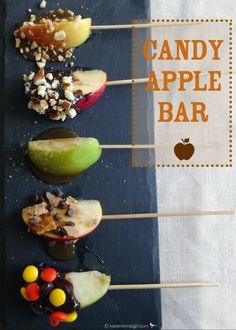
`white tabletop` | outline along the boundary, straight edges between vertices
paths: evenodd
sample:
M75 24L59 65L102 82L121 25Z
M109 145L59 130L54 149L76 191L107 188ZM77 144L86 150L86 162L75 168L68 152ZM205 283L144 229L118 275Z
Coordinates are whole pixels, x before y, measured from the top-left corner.
M162 307L163 329L236 329L236 218L231 216L213 216L209 217L169 218L159 219L160 261L161 282L167 282L220 281L220 288L166 289L162 289ZM159 211L198 210L236 210L236 173L235 154L233 158L234 164L233 168L223 169L185 169L157 169L158 205ZM236 19L236 0L151 0L151 14L153 19L166 18L231 18ZM235 32L233 32L233 42L235 39ZM235 49L232 56L235 57ZM235 119L233 127L235 131ZM233 102L235 105L235 96Z

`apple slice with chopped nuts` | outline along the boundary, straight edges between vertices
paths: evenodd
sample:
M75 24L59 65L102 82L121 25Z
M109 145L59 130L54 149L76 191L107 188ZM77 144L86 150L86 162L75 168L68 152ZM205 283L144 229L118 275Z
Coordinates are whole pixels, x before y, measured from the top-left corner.
M81 68L73 72L53 71L46 71L43 69L38 70L38 72L32 72L28 75L23 76L25 88L25 93L30 97L30 101L28 104L28 108L46 116L50 119L55 120L64 120L68 117L73 118L81 111L93 105L101 96L105 90L106 86L107 76L104 71L95 69L85 69Z
M91 18L81 18L81 15L76 16L71 10L65 10L60 9L56 10L53 10L38 16L34 15L31 15L29 20L25 21L21 26L14 31L15 42L15 46L26 59L36 61L39 68L44 68L47 61L64 61L71 57L73 53L73 49L81 45L89 38L91 31Z
M87 272L74 272L66 273L65 279L71 283L73 287L73 292L74 296L79 303L81 308L87 307L93 304L103 297L107 292L109 288L111 279L109 275L104 274L97 271L89 271Z
M35 42L39 46L53 46L56 48L74 48L79 46L85 42L89 38L90 32L91 22L91 18L86 18L75 21L70 21L55 23L51 26L47 21L45 23L25 24L19 28L19 34L27 40L31 42Z
M46 193L49 203L45 202L24 208L22 211L22 217L24 222L34 233L42 236L48 239L58 241L74 241L91 233L99 225L102 218L102 209L99 201L95 200L77 200L71 197L67 197L64 201L50 193ZM62 237L60 233L64 234Z

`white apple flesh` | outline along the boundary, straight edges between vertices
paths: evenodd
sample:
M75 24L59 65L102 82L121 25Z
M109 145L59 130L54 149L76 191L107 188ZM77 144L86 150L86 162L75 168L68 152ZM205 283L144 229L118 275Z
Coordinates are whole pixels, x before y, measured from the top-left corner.
M76 95L79 91L82 96L82 98L77 101L75 105L78 108L82 110L92 106L102 95L104 93L106 86L107 77L106 73L101 70L88 70L84 71L78 70L72 73L73 81L73 91Z
M71 272L66 274L65 279L71 283L73 287L73 292L74 296L79 303L81 308L84 308L95 303L105 295L109 289L111 278L109 275L104 274L97 271L90 271L86 272Z

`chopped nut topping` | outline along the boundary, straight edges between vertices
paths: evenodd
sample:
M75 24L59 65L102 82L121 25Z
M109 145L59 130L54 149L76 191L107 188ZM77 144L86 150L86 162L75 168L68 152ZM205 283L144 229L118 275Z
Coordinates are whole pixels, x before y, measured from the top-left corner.
M49 232L56 229L57 227L57 225L52 216L50 215L51 216L47 216L40 222L39 226L36 227L36 233L39 235L41 235L47 232Z
M35 59L37 62L41 60L41 53L37 53L37 56L36 54Z
M17 38L15 40L15 47L18 48L20 47L20 40L21 39Z
M46 8L46 4L47 4L45 0L42 0L39 5L39 6L41 9Z
M30 22L34 22L36 19L36 15L32 15L34 14L30 15Z
M47 79L51 81L52 79L53 81L53 74L51 73L47 73L46 76Z
M59 85L60 84L59 80L54 80L51 86L52 86L53 89L56 89Z
M62 30L59 31L54 34L54 40L59 41L61 41L65 39L66 37L66 33Z
M72 206L78 202L75 198L71 197L73 196L68 196L65 201L65 203L71 207L74 207Z
M60 56L59 54L58 59L60 62L64 60L63 56L61 54Z
M34 78L35 74L34 72L31 72L28 77L28 80L32 80Z
M30 47L31 50L32 48L32 50L37 48L38 46L36 42L34 41L33 41Z
M72 119L77 116L77 114L76 110L72 108L73 109L70 109L67 113L68 116Z
M28 215L32 216L37 217L44 214L48 213L47 207L47 203L43 202L39 204L36 204L27 208L27 211Z
M46 87L44 85L40 85L39 87L38 85L38 95L42 97L42 99L45 95L46 91Z
M51 192L47 192L46 195L47 198L49 202L53 207L57 207L59 203L62 199L60 197L54 196L56 195L49 193Z
M45 67L46 63L44 62L37 62L37 66L41 69Z
M60 74L56 74L54 78L53 72L50 72L45 75L44 69L40 69L36 74L32 72L24 77L25 83L25 92L30 96L31 100L28 104L29 109L33 109L40 114L44 114L50 119L55 120L59 120L63 121L67 118L73 118L77 116L77 111L73 107L73 101L75 100L75 96L72 91L73 87L73 79L72 75L68 75L64 76Z
M28 80L28 76L25 74L23 74L23 79L26 83Z
M35 74L34 79L34 84L38 86L39 85L45 84L46 82L44 69L41 69Z
M72 101L74 99L74 95L72 91L68 90L65 90L65 95L66 99Z

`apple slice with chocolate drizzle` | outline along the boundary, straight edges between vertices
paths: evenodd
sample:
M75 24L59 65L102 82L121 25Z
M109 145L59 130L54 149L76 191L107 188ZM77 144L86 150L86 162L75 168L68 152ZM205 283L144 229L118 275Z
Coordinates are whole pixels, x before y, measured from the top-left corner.
M107 78L106 74L103 70L78 68L78 69L72 72L68 71L67 72L59 71L46 71L43 69L38 70L38 72L32 72L28 75L24 75L25 93L31 98L28 104L28 108L33 110L40 114L44 115L48 118L55 121L60 120L64 121L67 118L74 118L78 113L91 106L99 99L105 90Z
M83 200L81 199L77 200L70 196L66 198L59 197L51 193L47 192L43 201L22 209L22 217L24 222L33 233L40 235L50 240L57 241L75 241L91 233L100 223L102 216L102 209L98 200Z

